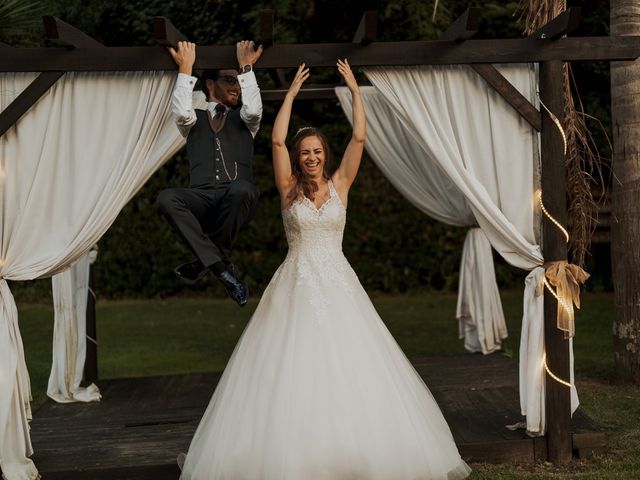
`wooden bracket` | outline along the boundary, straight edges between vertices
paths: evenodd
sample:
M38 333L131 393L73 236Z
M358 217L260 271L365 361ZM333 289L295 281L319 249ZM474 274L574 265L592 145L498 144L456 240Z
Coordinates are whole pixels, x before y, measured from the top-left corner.
M46 93L49 89L65 72L43 72L24 90L0 113L0 137L19 120L40 97Z
M442 41L463 41L472 37L479 29L480 16L481 10L478 8L469 8L461 15L440 35L439 40Z
M541 119L540 112L491 64L470 64L470 66L530 124L539 132L541 128ZM453 41L462 42L470 38L477 32L479 24L480 12L479 8L469 8L449 26L447 30L443 32L439 39L441 41Z
M471 68L481 75L486 82L493 87L496 92L500 95L537 131L541 132L541 115L539 110L525 97L491 64L470 64Z
M268 72L277 90L278 89L288 86L285 78L283 69L269 69Z
M153 22L154 38L157 44L167 47L176 47L179 41L188 41L188 38L175 27L167 17L157 16L153 18Z
M580 21L581 7L570 7L542 27L531 34L528 38L539 39L543 39L556 40L570 33L576 29Z
M0 137L12 126L47 92L64 73L63 71L49 71L42 73L17 97L0 114ZM84 48L106 48L102 44L71 25L53 16L44 16L43 21L47 37L57 44L69 49Z
M71 49L80 48L100 48L105 46L80 30L54 16L44 16L43 19L46 35L48 38L58 45Z
M369 10L364 12L358 27L353 39L353 43L358 43L362 46L365 46L371 43L376 39L377 33L377 12L373 10Z

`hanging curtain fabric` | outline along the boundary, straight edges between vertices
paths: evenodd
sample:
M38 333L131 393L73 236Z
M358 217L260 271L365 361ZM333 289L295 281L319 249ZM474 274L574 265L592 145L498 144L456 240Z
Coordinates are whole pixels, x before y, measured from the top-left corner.
M523 333L521 337L520 361L521 411L527 418L527 430L532 435L544 435L544 383L543 350L533 348L525 342L542 334L542 317L540 287L544 274L542 253L538 243L539 214L534 203L534 192L538 184L537 135L519 115L469 67L462 66L438 67L372 68L366 70L366 75L406 131L402 135L418 145L425 155L402 158L403 162L418 170L417 163L431 163L438 166L448 179L463 195L477 223L493 247L513 266L532 271L525 286ZM531 66L508 65L498 67L502 74L534 104L536 83L535 72ZM572 387L572 411L577 407L577 395ZM396 134L390 128L388 135Z
M0 460L5 478L11 480L37 479L37 470L28 456L32 453L28 427L30 391L15 303L7 282L47 277L62 271L75 262L96 243L112 223L122 208L154 172L184 144L171 119L170 102L175 73L132 72L128 73L66 73L17 124L0 137L0 196L1 200L0 262ZM36 75L30 74L1 74L0 79L0 106L3 110Z
M415 141L385 100L373 87L362 87L361 92L367 115L367 151L378 167L400 193L425 214L446 224L457 226L471 226L477 223L463 194L449 179L439 166L433 162L421 161L428 156L419 143ZM488 241L482 242L478 239L485 236L481 230L474 227L469 231L464 245L459 286L457 316L460 335L467 350L487 354L501 349L502 340L507 337L507 330L495 276L491 247ZM346 87L338 87L336 92L346 116L351 121L351 95ZM471 280L472 276L475 280L482 279L481 284Z
M456 314L459 324L459 337L465 339L465 349L472 352L491 353L501 349L501 340L507 337L507 329L496 280L491 246L485 234L478 228L473 228L468 231L463 247L460 270L459 291Z
M94 246L89 252L85 254L68 269L52 277L52 287L54 306L54 322L52 356L52 366L48 382L47 395L58 403L85 402L99 401L101 397L98 387L93 383L84 388L80 386L83 376L86 354L86 315L89 286L90 266L95 261L98 247Z

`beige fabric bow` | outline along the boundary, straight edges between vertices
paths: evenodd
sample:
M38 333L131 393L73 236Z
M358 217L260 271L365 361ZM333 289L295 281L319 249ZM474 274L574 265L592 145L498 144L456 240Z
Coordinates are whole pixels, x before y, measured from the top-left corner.
M573 337L575 333L575 326L573 305L580 309L580 284L582 284L588 279L590 275L577 265L570 264L565 260L545 262L545 275L551 285L555 288L558 299L557 322L557 328L563 331L565 338Z

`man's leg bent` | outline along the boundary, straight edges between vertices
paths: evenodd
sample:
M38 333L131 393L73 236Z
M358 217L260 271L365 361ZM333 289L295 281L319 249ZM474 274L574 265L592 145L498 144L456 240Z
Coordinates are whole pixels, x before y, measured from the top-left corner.
M210 237L215 244L219 247L222 259L227 262L233 245L240 229L252 219L256 212L258 206L259 192L257 188L252 183L242 180L237 180L230 183L227 193L221 200L218 207L215 225L215 229L211 232Z
M201 222L209 216L211 211L216 207L215 191L200 191L196 189L178 188L172 188L161 191L156 202L156 208L166 217L173 228L199 259L205 267L221 261L222 255L221 249L217 246L205 232Z

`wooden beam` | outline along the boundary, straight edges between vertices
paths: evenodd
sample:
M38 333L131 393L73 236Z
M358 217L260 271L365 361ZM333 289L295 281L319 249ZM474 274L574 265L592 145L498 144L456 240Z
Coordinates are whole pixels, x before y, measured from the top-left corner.
M564 141L556 125L546 111L542 116L541 145L541 183L543 199L546 209L562 225L567 225ZM572 449L570 431L571 416L570 405L570 389L547 375L546 380L546 432L549 460L556 464L566 464L572 459ZM545 288L544 299L544 333L546 360L549 368L555 375L566 381L570 381L569 342L557 327L557 301ZM540 63L539 84L541 101L553 112L562 125L564 122L564 94L562 61ZM567 246L565 238L556 226L544 217L542 232L542 251L545 262L567 259Z
M461 15L440 35L439 40L442 41L463 41L469 39L478 31L480 18L480 8L469 8Z
M552 41L544 39L501 39L479 40L471 39L461 43L432 41L392 42L375 42L365 47L353 43L276 45L266 49L255 68L296 68L301 61L312 67L334 67L336 58L348 57L351 66L432 65L486 63L518 63L556 60L569 61L629 61L640 57L640 36L618 37L568 37ZM175 65L164 49L159 47L111 47L107 48L85 48L68 51L64 49L48 48L15 49L0 57L0 72L41 71L122 71L157 70L174 71ZM195 69L222 68L237 68L235 46L200 46Z
M541 117L540 113L535 106L514 87L493 65L487 64L474 64L470 66L489 83L499 95L503 97L531 126L539 132L541 129Z
M542 39L556 40L568 34L576 29L579 24L581 11L580 7L570 7L545 25L531 34L529 38Z
M263 10L260 15L260 35L261 43L264 48L268 48L274 44L274 34L273 30L274 26L274 10Z
M317 100L336 99L334 87L319 86L315 87L309 86L311 87L302 88L296 97L296 101L301 100ZM274 89L272 90L261 90L261 97L263 101L282 101L287 93L288 89Z
M369 10L364 13L362 17L353 39L353 42L364 46L368 45L376 39L377 35L377 12L373 10Z
M176 47L179 41L188 41L188 38L175 27L168 18L160 16L154 16L153 20L154 40L160 45L166 47Z
M43 21L47 37L55 43L61 46L69 48L101 48L105 46L88 35L54 16L44 16Z

